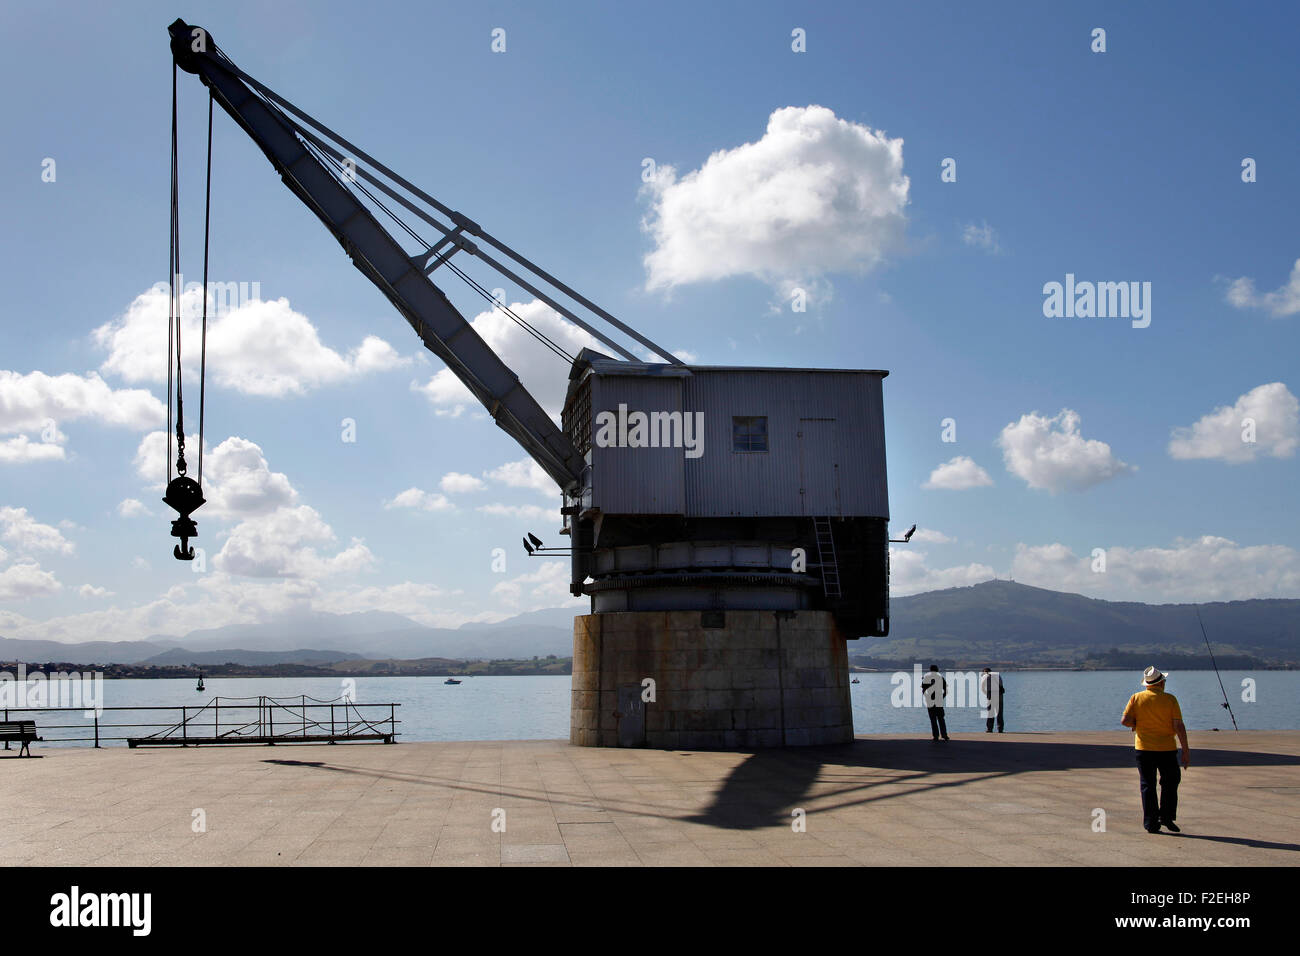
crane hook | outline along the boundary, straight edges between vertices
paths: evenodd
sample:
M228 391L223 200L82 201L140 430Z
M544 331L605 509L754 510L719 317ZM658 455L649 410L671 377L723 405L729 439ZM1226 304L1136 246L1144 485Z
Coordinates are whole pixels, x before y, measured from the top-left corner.
M171 535L180 539L180 544L174 547L173 554L177 560L189 561L195 558L195 550L188 545L189 539L197 536L197 524L190 518L190 514L205 503L200 484L189 477L182 475L173 479L167 487L163 501L179 513L179 517L172 522Z

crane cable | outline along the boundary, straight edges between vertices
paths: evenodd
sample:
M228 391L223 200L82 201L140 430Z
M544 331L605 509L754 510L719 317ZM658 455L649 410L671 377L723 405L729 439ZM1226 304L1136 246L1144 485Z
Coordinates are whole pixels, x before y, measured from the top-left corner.
M210 94L208 132L208 160L204 247L201 365L200 376L200 433L198 459L199 482L187 476L183 408L183 367L182 360L183 288L178 288L180 277L178 106L178 66L173 63L171 118L170 207L168 288L169 292L167 373L168 379L167 463L167 486L163 501L178 512L179 517L172 521L171 535L181 540L172 552L178 560L193 560L196 551L187 542L197 535L197 526L189 515L205 502L201 487L203 452L204 401L206 369L206 339L211 170L212 102ZM176 475L172 474L172 399L173 381L175 390Z
M179 392L179 382L174 383L174 378L179 372L179 356L173 370L173 359L179 339L177 328L177 295L176 284L179 271L178 202L178 134L177 86L178 70L173 62L171 118L171 133L169 233L169 263L167 272L169 297L167 374L167 480L169 485L172 479L172 443L173 397L174 388ZM180 458L183 462L183 443ZM185 473L182 466L180 473Z
M361 183L354 174L344 173L342 165L335 156L314 143L297 120L287 115L279 105L257 89L252 93L294 133L305 150L318 160L343 188L361 193L410 237L428 250L433 245L413 230L409 224ZM572 364L576 358L544 333L497 299L483 286L449 260L443 260L449 270L468 285L495 308L500 310L518 326L558 357ZM230 60L218 46L216 51L223 59Z
M204 240L203 275L203 296L201 338L199 444L198 483L202 485L204 446L206 363L206 345L208 310L210 221L211 199L213 121L214 98L209 88L209 99L207 141Z
M334 158L304 138L299 137L302 145L335 174L334 178L345 188L353 187L367 198L413 239L426 248L431 248L431 244L412 229L408 223L353 177L342 174L342 167ZM575 359L557 343L498 300L480 283L449 260L443 260L448 269L468 285L495 308L499 309L521 328L558 357L572 363ZM277 106L276 110L293 129L298 125L284 115Z

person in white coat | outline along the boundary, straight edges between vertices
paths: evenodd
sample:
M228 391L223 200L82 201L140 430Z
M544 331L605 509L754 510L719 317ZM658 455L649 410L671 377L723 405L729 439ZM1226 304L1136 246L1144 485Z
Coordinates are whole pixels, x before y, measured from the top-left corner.
M1004 709L1003 700L1005 693L1005 687L1002 681L1000 672L991 672L990 668L985 667L981 675L980 688L982 699L985 705L986 721L986 732L992 733L996 721L998 733L1004 732Z

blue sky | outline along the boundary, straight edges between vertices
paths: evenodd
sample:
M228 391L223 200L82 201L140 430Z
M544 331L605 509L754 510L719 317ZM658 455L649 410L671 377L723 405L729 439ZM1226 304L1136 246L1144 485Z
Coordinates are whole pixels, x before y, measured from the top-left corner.
M288 609L391 610L447 626L566 603L566 566L524 558L521 531L554 538L553 496L520 465L524 452L436 377L441 367L220 109L214 146L213 280L259 282L262 299L227 329L230 355L210 357L209 462L226 481L222 502L195 514L209 559L201 575L173 559L159 488L136 464L166 391L141 344L150 287L164 279L170 73L166 26L176 15L206 27L238 65L665 346L703 363L883 368L893 527L923 530L894 560L895 594L1003 577L1112 599L1166 601L1300 596L1300 523L1295 502L1300 309L1296 11L1284 4L1252 6L1249 17L1215 4L658 4L651 10L612 4L190 4L5 6L0 200L6 213L5 318L0 325L0 635L68 640L129 639L264 618ZM1045 317L1043 285L1078 280L1151 283L1151 322ZM183 268L200 277L203 87L181 74ZM825 220L795 230L761 197L738 201L726 191L739 176L858 196ZM540 395L564 372L556 361L513 340L502 350ZM478 266L475 276L527 308L532 298ZM806 313L790 310L794 286L814 293ZM443 285L471 319L483 304ZM1241 442L1241 418L1256 419L1256 442ZM357 442L340 440L342 419L357 421ZM491 52L492 29L506 30L506 52ZM956 160L956 182L940 181L943 159ZM941 441L943 419L955 419L957 442ZM1092 52L1094 28L1106 30L1106 52ZM1256 182L1242 182L1245 157L1256 161ZM506 549L506 570L492 570L494 547ZM806 31L806 52L791 50L794 29ZM266 374L292 354L277 385ZM643 183L646 157L663 178Z

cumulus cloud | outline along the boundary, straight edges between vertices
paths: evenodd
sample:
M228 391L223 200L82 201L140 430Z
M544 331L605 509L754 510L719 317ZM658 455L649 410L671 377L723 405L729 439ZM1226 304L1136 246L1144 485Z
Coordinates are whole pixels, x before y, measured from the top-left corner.
M972 563L944 568L931 568L926 564L927 552L912 549L898 549L890 548L890 592L894 597L934 590L974 585L995 578L995 572L990 566L978 563Z
M427 492L415 487L411 487L400 493L383 505L387 509L402 508L429 511L443 511L453 509L453 504L443 494Z
M481 490L486 486L482 480L471 475L455 472L450 472L442 477L440 484L442 491L452 494L468 493Z
M1138 548L1112 547L1104 549L1105 571L1095 571L1101 564L1091 552L1077 556L1063 543L1035 546L1018 544L1011 575L1019 582L1115 600L1137 600L1149 602L1193 602L1243 600L1258 598L1293 598L1300 595L1300 552L1286 545L1243 546L1223 537L1205 536L1194 539L1178 539L1170 548Z
M36 562L26 562L12 565L0 573L0 600L22 600L56 593L63 587L52 572L44 571Z
M0 539L9 542L23 553L34 551L49 551L71 555L75 546L65 538L58 528L38 522L28 514L26 508L0 507Z
M342 614L373 610L379 610L403 615L423 625L433 627L455 627L470 619L493 618L491 614L468 615L463 612L446 610L447 601L463 594L459 589L446 589L425 583L407 581L389 585L326 590L312 601L312 609L331 613Z
M1282 382L1275 382L1259 386L1239 397L1232 406L1220 406L1190 426L1173 430L1167 452L1175 459L1212 459L1234 464L1250 462L1259 457L1292 458L1300 444L1300 403Z
M383 339L369 335L346 356L323 344L310 319L292 309L287 298L265 301L252 298L214 316L214 304L210 300L207 339L209 382L250 395L276 397L296 394L410 363ZM93 341L109 353L100 368L129 382L166 382L167 342L157 331L167 325L168 293L156 287L136 297L122 316L95 329ZM189 345L184 349L185 371L197 381L199 356L201 291L197 288L183 297L182 337Z
M114 593L106 588L83 583L78 589L78 594L84 598L96 598L111 597Z
M574 606L587 603L587 598L576 598L568 593L571 571L568 563L561 561L543 561L536 570L496 584L492 590L492 595L498 602L519 612L561 606Z
M1117 458L1107 443L1093 439L1084 439L1079 432L1080 416L1072 410L1064 409L1051 419L1031 412L1003 428L998 440L1008 471L1026 481L1029 487L1056 492L1067 490L1079 491L1135 469Z
M966 244L982 250L991 254L998 254L1001 250L996 231L985 221L979 225L972 223L965 225L962 232L962 241Z
M304 505L296 507L283 507L271 513L249 518L237 524L212 562L216 569L229 574L251 577L276 577L314 579L364 570L373 563L373 555L360 540L354 538L347 548L331 556L322 556L314 545L334 541L335 535L316 510Z
M530 458L506 463L484 473L487 478L493 481L502 483L510 487L531 489L551 497L556 497L558 489L554 480L543 470L539 464Z
M477 511L490 515L540 521L559 518L559 507L548 508L532 504L522 505L511 505L495 503L478 506Z
M795 286L817 286L829 272L866 272L902 245L910 182L903 172L903 139L892 139L869 127L837 118L831 109L812 105L778 109L770 115L765 133L758 141L713 153L701 168L679 177L674 167L662 164L643 191L652 205L642 227L653 239L655 247L645 258L648 290L668 289L688 283L748 274L777 287L784 296Z
M166 406L145 389L114 389L94 372L81 376L68 373L51 376L39 371L24 374L0 369L0 435L13 434L18 436L0 443L0 462L24 462L61 459L65 455L60 445L66 438L59 429L59 423L88 419L98 424L142 430L159 427L166 422ZM33 436L41 437L39 444Z
M922 487L926 489L943 490L963 490L971 488L992 485L993 481L986 471L967 456L957 456L935 468Z
M117 511L120 516L128 518L140 516L147 516L151 514L150 510L141 502L137 499L133 498L126 498L117 506Z
M1300 312L1300 259L1297 259L1286 283L1274 291L1263 293L1256 292L1254 279L1247 277L1241 277L1231 281L1226 292L1226 300L1235 307L1242 309L1261 309L1276 317L1288 316Z
M242 437L231 436L206 454L204 465L203 488L206 503L197 515L212 518L243 518L269 514L297 502L298 494L285 474L272 471L260 446ZM163 488L167 461L167 434L158 430L143 437L137 449L134 464L137 475L159 489ZM187 445L190 477L197 477L197 435ZM124 502L119 508L130 507Z
M62 445L51 442L31 442L26 434L22 434L10 439L0 441L0 464L23 464L40 461L48 461L65 460L66 453Z
M272 472L260 446L244 438L231 436L216 447L205 462L205 495L209 498L204 510L209 517L235 517L242 518L268 514L295 503L298 496L285 473Z
M475 316L470 323L481 338L520 379L523 384L548 414L558 420L568 385L569 364L553 355L500 309L493 308ZM527 303L514 303L509 308L524 321L540 331L572 356L586 346L607 353L611 350L579 327L567 321L542 301L534 300ZM478 402L450 370L443 367L426 384L412 387L427 398L442 414L459 415L467 407L479 408Z

